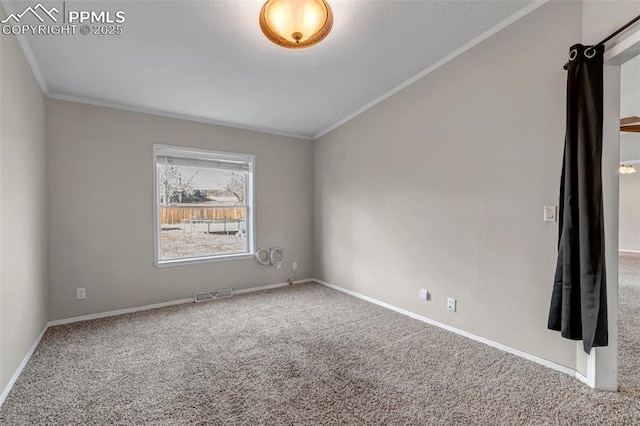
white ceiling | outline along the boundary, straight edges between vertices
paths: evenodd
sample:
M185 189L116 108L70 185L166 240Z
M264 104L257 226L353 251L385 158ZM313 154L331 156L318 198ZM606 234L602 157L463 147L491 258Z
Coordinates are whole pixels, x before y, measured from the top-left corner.
M258 13L264 1L237 1L67 1L67 10L125 10L124 34L119 36L74 35L70 36L27 36L26 40L49 96L125 106L275 133L315 138L402 83L423 71L515 14L534 8L530 0L420 1L363 1L329 0L334 13L334 28L321 44L307 49L289 50L274 45L263 36L258 26ZM20 11L37 1L26 2L3 0L7 12ZM62 8L62 1L41 1L45 6Z

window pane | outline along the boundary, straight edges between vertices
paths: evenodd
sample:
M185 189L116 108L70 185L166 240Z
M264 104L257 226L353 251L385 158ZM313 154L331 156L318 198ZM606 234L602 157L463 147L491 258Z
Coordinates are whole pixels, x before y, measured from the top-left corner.
M161 207L160 211L161 215L161 260L208 256L226 254L247 253L247 246L245 212L244 208L227 209L219 208L183 208L179 206L173 207Z
M169 164L158 164L158 191L160 230L160 260L165 260L247 253L249 249L248 245L246 196L249 173L245 171L220 169L194 166L173 165Z

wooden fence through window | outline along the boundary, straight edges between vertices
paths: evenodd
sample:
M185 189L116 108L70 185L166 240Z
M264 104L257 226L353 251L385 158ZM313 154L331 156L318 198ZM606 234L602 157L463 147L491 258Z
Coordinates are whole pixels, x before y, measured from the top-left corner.
M160 207L161 217L161 224L181 224L184 219L245 219L246 213L246 207L242 206L236 207L224 207L218 206L214 207L192 206L187 207L183 206L175 207L176 206L166 207Z

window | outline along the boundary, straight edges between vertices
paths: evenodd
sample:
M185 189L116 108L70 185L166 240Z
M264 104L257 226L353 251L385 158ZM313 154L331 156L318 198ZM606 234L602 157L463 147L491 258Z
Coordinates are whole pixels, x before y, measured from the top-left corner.
M210 151L160 145L154 145L155 185L155 263L159 266L251 256L254 250L253 245L254 226L253 213L253 175L254 159L252 155Z

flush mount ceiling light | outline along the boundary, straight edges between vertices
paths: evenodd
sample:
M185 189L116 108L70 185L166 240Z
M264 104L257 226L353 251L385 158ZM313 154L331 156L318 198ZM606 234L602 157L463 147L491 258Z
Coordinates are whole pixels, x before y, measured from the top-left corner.
M619 172L622 174L632 174L637 172L633 166L634 165L621 165L619 169Z
M259 20L261 29L267 38L277 45L288 48L303 48L312 46L323 40L330 32L333 22L333 15L330 7L325 0L268 0L261 9Z

